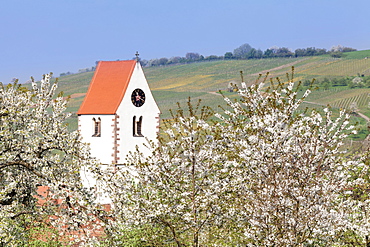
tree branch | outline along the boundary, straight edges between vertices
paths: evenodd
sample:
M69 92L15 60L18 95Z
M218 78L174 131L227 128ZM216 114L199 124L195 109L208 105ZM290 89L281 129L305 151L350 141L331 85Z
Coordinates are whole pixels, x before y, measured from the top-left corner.
M44 176L40 173L35 170L29 163L22 161L15 161L11 162L8 162L0 165L0 170L1 170L7 167L12 166L21 166L25 168L37 176L48 181L50 181L49 179Z

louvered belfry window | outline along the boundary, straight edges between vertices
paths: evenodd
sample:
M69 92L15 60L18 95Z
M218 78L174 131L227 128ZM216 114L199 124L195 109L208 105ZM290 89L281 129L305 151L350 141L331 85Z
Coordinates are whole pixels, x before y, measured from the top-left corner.
M97 120L94 118L93 117L94 130L94 134L91 136L96 137L100 137L101 135L101 120L99 117Z
M137 121L137 119L135 115L133 118L133 136L137 137L141 137L143 136L142 131L142 122L143 118L141 115Z

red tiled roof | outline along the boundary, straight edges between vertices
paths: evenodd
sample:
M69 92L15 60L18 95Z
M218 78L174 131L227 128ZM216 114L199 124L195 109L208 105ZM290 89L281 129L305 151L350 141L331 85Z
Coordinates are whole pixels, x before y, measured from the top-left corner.
M125 93L132 74L136 64L136 60L127 60L125 61L100 61L97 67L84 100L77 113L82 115L87 114L114 114L122 100Z

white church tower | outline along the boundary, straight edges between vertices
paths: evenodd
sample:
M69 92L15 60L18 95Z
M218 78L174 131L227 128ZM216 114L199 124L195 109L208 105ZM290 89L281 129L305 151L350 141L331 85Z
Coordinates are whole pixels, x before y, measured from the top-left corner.
M142 144L146 143L146 138L155 141L159 130L159 119L160 111L155 101L141 67L140 62L133 60L126 61L100 61L97 66L85 98L77 113L78 115L78 127L84 142L90 143L92 156L97 158L103 164L109 165L112 164L118 165L124 163L126 155L131 151L135 151L137 145L141 151L146 151Z

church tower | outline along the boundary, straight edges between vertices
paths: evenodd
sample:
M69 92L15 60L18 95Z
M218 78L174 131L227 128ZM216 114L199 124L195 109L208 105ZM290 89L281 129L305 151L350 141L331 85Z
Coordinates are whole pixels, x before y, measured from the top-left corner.
M90 143L92 156L97 158L101 163L106 165L113 164L118 165L124 163L127 154L131 151L135 151L137 145L145 153L144 143L146 143L146 138L155 141L159 130L159 119L160 111L155 101L143 72L142 68L139 62L135 60L128 60L124 61L100 61L97 66L85 98L77 113L79 130L84 142Z

